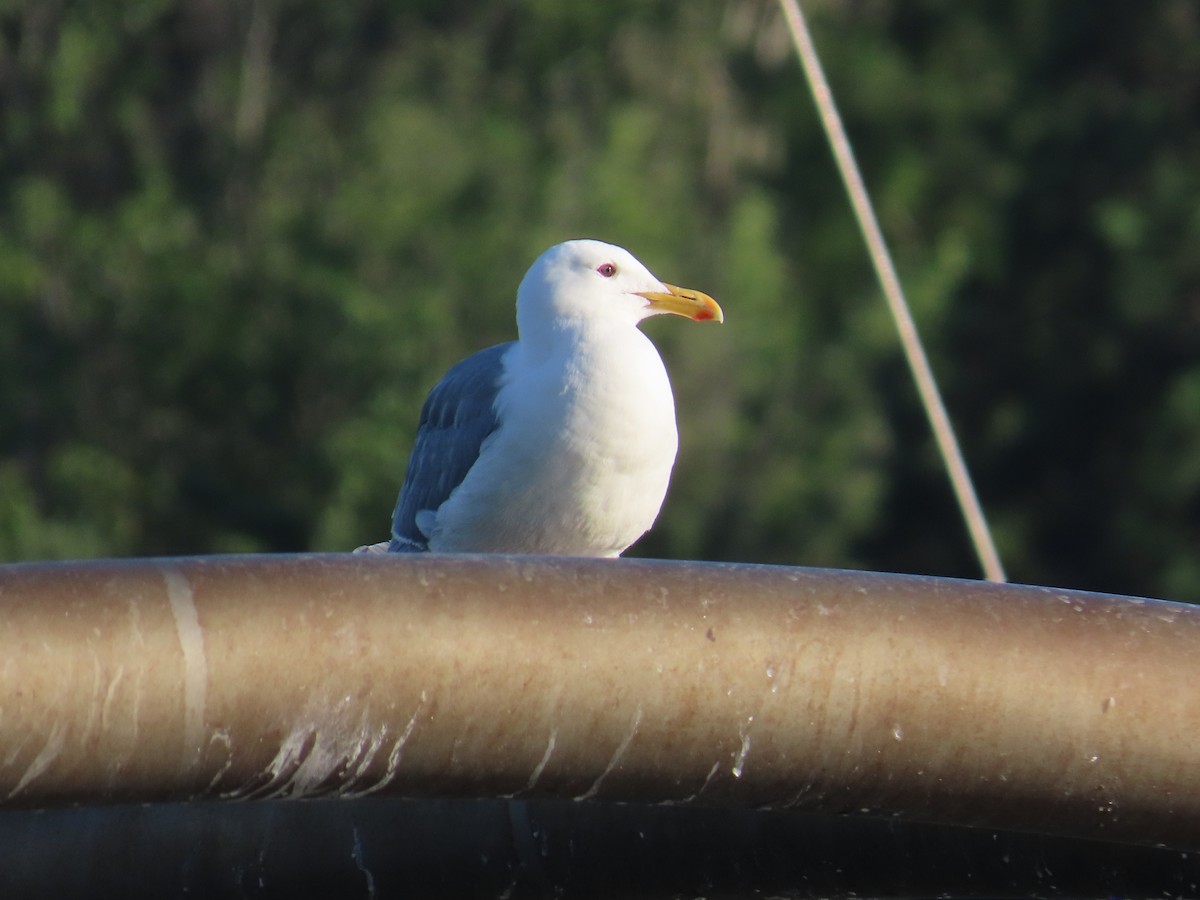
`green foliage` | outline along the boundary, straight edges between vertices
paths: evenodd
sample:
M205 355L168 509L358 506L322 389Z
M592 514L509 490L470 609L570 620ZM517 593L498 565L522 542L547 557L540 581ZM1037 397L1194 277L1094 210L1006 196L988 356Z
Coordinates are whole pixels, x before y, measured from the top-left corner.
M665 512L637 553L973 575L977 569L775 4L769 0L700 0L691 4L518 2L381 4L368 2L46 4L26 1L0 11L0 559L347 548L384 537L423 395L454 359L511 335L514 287L538 251L566 237L595 236L628 246L662 277L714 293L729 315L724 329L648 322L675 380L683 445ZM1023 581L1200 599L1200 168L1200 11L1186 0L975 3L807 3L830 77L1011 574Z

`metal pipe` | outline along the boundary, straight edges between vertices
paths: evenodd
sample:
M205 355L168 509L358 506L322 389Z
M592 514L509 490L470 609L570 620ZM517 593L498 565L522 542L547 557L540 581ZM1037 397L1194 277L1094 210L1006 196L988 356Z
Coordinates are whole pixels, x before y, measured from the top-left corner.
M860 813L1198 848L1200 838L1200 609L1168 602L940 579L741 565L538 558L332 555L123 561L0 566L0 799L9 805L315 796L549 797Z

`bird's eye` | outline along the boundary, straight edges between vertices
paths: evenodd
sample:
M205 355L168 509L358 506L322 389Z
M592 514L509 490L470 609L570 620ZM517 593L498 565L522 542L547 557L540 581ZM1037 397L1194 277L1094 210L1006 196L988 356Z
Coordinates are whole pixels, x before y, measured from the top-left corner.
M610 262L606 262L598 266L596 270L602 277L609 278L613 277L617 271L616 265Z

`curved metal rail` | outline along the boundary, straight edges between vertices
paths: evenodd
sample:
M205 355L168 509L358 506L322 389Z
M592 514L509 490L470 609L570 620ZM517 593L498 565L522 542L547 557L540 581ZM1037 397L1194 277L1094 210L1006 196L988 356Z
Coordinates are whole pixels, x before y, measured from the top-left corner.
M0 566L0 797L8 806L316 796L545 797L856 813L1200 848L1200 609L1168 602L941 579L741 565L538 558L328 555L143 560Z

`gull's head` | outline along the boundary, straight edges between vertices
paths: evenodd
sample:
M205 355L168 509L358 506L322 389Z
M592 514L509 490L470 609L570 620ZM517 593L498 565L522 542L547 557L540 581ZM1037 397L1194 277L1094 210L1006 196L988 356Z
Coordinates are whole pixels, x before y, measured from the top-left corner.
M632 326L644 318L660 314L680 315L698 321L723 321L722 310L712 298L700 292L667 284L656 278L643 264L624 248L594 240L574 240L556 245L543 253L525 275L518 290L517 309L518 325L523 335L536 323L553 327L589 323L626 323Z

